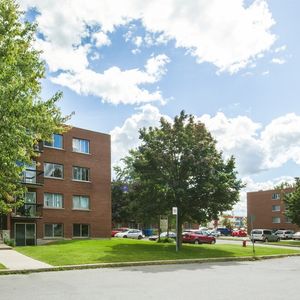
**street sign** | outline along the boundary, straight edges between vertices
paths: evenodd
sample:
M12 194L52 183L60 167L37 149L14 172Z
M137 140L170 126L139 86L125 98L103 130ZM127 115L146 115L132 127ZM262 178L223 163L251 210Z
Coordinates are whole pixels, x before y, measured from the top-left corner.
M173 215L177 215L177 207L172 207L172 213Z

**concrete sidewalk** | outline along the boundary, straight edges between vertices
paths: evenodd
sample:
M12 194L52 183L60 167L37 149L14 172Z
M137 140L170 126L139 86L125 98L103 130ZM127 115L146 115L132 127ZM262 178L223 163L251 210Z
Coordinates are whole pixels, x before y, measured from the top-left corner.
M52 266L48 264L41 262L26 256L14 250L1 250L0 253L0 263L4 265L8 270L30 270L34 269L51 268Z

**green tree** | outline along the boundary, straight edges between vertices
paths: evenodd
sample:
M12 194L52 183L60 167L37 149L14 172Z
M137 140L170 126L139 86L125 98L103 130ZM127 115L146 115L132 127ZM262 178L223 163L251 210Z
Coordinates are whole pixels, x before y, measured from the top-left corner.
M291 185L288 186L293 189L293 191L289 193L284 193L283 199L284 199L286 210L285 208L285 213L286 217L290 218L292 223L296 224L300 227L300 180L299 178L295 178L295 183ZM284 187L288 187L287 185Z
M239 191L242 187L241 181L237 179L233 157L224 162L221 152L217 151L215 141L202 123L195 121L194 117L181 112L180 116L176 116L172 124L162 118L158 128L145 128L140 131L141 144L135 151L131 151L128 158L124 160L126 170L126 161L130 161L131 167L131 177L139 187L139 195L136 195L142 209L151 216L159 211L163 214L170 211L172 207L178 207L179 237L181 237L181 230L183 222L191 222L195 221L201 224L212 219L216 219L221 212L231 209L233 204L239 200ZM182 239L179 239L179 247Z
M20 174L24 169L24 165L31 163L31 159L38 155L34 150L34 146L41 140L50 140L53 132L60 133L67 129L63 125L68 117L62 117L60 110L56 107L56 103L61 96L60 92L56 94L50 99L44 102L40 97L41 89L41 80L45 74L45 67L39 56L39 52L33 48L33 43L37 25L21 21L23 14L14 0L1 0L0 3L0 213L9 213L15 205L20 204L18 200L22 198L26 189L20 182Z

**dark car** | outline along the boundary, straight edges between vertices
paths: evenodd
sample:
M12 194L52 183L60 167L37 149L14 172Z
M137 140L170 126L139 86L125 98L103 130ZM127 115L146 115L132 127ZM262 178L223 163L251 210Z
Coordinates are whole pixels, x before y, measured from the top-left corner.
M232 232L233 231L225 227L220 227L215 230L218 231L222 234L220 235L230 236Z
M215 244L216 242L216 241L215 237L209 235L202 232L184 232L182 236L182 242L185 243L202 244L202 243Z

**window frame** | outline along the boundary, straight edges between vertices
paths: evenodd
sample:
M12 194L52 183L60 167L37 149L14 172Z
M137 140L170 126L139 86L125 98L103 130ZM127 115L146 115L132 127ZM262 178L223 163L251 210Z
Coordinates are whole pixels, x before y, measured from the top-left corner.
M59 239L64 237L64 224L62 223L45 223L43 227L44 227L44 238L49 239ZM61 235L59 236L55 236L54 233L55 232L54 225L61 225ZM52 236L50 236L46 235L46 226L48 226L51 225L52 229Z
M89 238L90 236L90 224L82 223L73 223L73 224L72 232L73 238ZM74 228L75 224L76 225L80 226L80 235L78 236L76 235L75 237L74 232L75 231ZM83 236L82 233L82 226L87 226L88 231L88 235L87 236Z
M64 179L64 166L63 164L48 162L44 162L44 176L45 178L56 179ZM47 176L46 173L46 165L53 165L55 170L55 166L61 166L62 168L62 177L51 176Z
M53 134L52 136L52 140L51 144L53 145L45 144L50 142L48 142L44 141L44 147L56 149L63 150L64 148L64 139L62 134ZM61 137L61 147L56 147L55 144L55 136L57 136Z
M280 212L281 210L281 209L280 205L272 205L272 212ZM279 209L274 209L277 208Z
M77 166L72 166L72 180L82 182L91 182L90 168ZM82 169L80 170L86 169L88 171L87 174L88 180L74 178L75 176L74 177L74 172L75 168Z
M54 209L64 209L64 198L63 194L59 193L56 193L44 192L44 196L43 200L44 208L49 209L47 208ZM53 206L47 206L46 204L46 200L45 198L46 194L54 196L55 195L60 195L61 197L61 205L62 205L61 207ZM51 200L54 202L53 196ZM57 199L56 200L57 202Z
M72 140L72 151L77 153L86 154L90 154L90 140L86 139L73 137ZM82 150L84 147L85 149L85 145L83 148L81 142L86 142L87 144L87 151L89 152L83 151ZM78 148L74 147L74 142L77 141L79 142L79 146Z
M272 197L271 195L272 200L280 200L281 196L280 198L280 193L272 193Z
M73 195L72 198L72 209L74 210L78 210L89 211L90 209L90 196L88 195ZM85 208L80 205L80 207L75 207L74 204L74 197L79 197L79 203L80 203L82 198L88 199L88 208Z
M281 218L278 216L274 216L276 217L272 217L272 224L280 224L281 222ZM275 222L275 219L279 220L279 222Z

